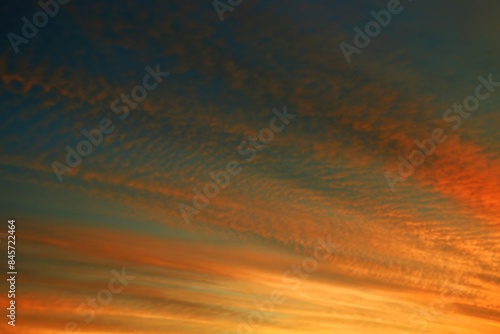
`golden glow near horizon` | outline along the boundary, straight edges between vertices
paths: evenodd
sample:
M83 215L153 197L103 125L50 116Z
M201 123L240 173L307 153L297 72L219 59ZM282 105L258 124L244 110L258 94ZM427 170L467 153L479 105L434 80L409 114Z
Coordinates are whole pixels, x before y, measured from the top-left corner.
M15 53L6 37L0 59L0 127L0 207L4 223L0 236L6 235L8 219L16 218L16 327L0 322L0 333L35 334L71 333L94 334L311 334L500 334L500 131L500 50L498 42L500 2L486 0L478 6L464 0L435 2L401 0L397 8L393 1L299 1L231 1L179 2L130 1L68 2ZM30 21L40 6L35 2L6 2L2 15L8 30L22 35L23 15ZM374 19L388 23L378 32L365 32ZM0 292L1 305L9 305L6 288ZM8 246L2 237L3 258ZM347 61L344 53L356 48Z

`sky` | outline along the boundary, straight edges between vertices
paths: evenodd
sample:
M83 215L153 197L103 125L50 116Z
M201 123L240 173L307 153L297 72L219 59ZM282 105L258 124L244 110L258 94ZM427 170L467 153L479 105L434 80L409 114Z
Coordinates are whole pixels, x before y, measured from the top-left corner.
M392 1L277 1L155 1L47 1L51 15L39 15L41 4L33 0L2 3L0 57L0 173L1 253L7 254L8 220L16 220L16 298L9 297L6 280L1 284L2 332L27 334L210 333L280 334L284 333L395 334L500 334L500 131L500 48L498 44L500 3L494 0ZM6 315L11 299L16 303L15 328ZM366 29L374 19L373 11L381 14L371 33ZM36 32L28 26L43 19ZM1 267L7 278L7 257Z

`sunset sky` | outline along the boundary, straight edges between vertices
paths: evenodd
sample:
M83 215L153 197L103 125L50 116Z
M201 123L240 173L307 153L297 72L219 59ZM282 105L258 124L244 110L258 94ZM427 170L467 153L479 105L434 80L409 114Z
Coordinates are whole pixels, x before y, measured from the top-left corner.
M23 334L107 334L130 333L153 334L289 334L500 334L500 72L500 1L401 0L399 13L347 62L340 46L342 42L355 46L356 26L364 31L374 12L388 10L388 1L278 1L244 0L219 16L211 1L68 1L16 51L7 35L12 32L22 37L23 16L33 23L33 15L42 9L36 1L3 2L1 13L2 37L0 63L0 194L2 270L7 277L7 220L16 219L17 307L16 327L7 325L8 287L4 278L0 287L0 332ZM77 151L86 131L102 128L103 118L112 129L75 168L67 165L67 146ZM436 128L446 137L407 178L397 172L422 141L432 138ZM215 174L228 176L227 184L205 203L199 195ZM455 112L452 108L480 92L484 98L474 112ZM140 103L120 101L138 86L155 86ZM250 144L260 134L273 135L267 144ZM60 178L53 166L67 166ZM402 179L391 187L388 175Z

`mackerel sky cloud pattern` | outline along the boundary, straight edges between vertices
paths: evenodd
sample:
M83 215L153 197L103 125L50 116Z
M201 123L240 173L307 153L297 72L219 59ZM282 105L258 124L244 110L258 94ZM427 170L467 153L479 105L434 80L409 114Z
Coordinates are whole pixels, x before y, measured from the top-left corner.
M500 92L482 88L480 94L490 93L470 115L446 111L475 93L479 76L500 83L499 1L400 1L401 9L363 49L355 45L356 27L363 31L375 13L392 8L387 1L232 1L172 1L41 1L3 2L0 71L0 194L2 271L7 272L7 220L16 219L17 295L15 328L2 314L1 332L31 334L71 333L74 322L82 334L120 333L224 333L461 334L500 333L500 131ZM243 169L186 225L178 204L193 206L194 187L202 191L214 172L225 171L229 161L238 161ZM404 182L398 182L392 192L384 173L399 175L400 156L406 159L439 127L447 137ZM266 145L259 137L259 133L284 107L296 117ZM52 2L60 5L33 37L23 36L23 25ZM144 77L157 67L166 74L154 89L146 88ZM99 140L96 128L104 134L88 155L81 156L77 147L82 140ZM334 249L325 261L311 260L328 239ZM66 145L83 159L78 165L68 167ZM342 41L362 50L346 62ZM51 164L56 161L67 166L61 183ZM8 285L3 279L0 301L6 315ZM9 33L28 39L14 48ZM242 149L257 152L251 162L238 149Z

